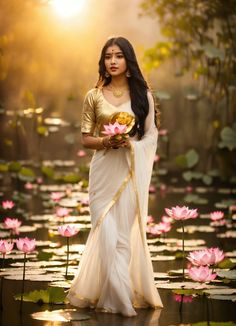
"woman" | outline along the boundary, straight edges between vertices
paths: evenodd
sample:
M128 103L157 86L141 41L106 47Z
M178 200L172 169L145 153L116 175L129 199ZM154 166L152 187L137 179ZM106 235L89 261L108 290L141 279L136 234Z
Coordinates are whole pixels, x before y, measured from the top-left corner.
M89 181L89 197L92 226L79 267L68 294L68 298L71 304L80 307L94 307L98 311L120 313L125 316L133 316L137 315L134 308L153 307L162 307L162 303L154 283L153 270L150 255L146 241L146 222L148 203L148 192L152 170L154 156L156 151L158 131L155 122L155 112L153 98L139 68L132 45L124 37L110 38L103 47L99 64L99 79L96 87L87 93L84 103L81 128L82 140L84 147L96 150L91 161ZM104 136L104 125L111 123L111 117L124 111L136 122L128 137L117 140L115 136Z

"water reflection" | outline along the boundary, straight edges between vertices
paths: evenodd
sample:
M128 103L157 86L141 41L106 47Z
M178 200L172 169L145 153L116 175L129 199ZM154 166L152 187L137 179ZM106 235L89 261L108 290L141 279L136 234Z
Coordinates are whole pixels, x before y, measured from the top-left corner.
M91 310L83 309L80 310L70 309L61 310L47 311L42 312L38 312L31 315L33 319L45 321L44 326L61 326L70 321L70 325L77 326L103 326L107 325L118 326L141 326L145 325L152 326L158 326L161 313L162 309L137 309L138 315L134 317L124 317L119 314L101 313L91 312ZM84 320L75 320L80 318Z

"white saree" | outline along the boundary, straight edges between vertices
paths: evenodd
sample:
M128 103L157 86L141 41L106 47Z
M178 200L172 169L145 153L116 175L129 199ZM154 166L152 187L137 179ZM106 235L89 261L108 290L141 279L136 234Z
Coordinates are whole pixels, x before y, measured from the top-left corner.
M148 193L157 141L158 132L154 122L154 105L149 95L149 114L145 123L145 134L141 140L131 139L131 149L125 148L95 151L90 165L89 186L89 199L92 227L75 277L73 281L67 297L72 305L80 307L93 307L104 312L121 313L127 316L132 316L136 315L134 308L139 308L151 306L155 308L162 307L162 303L154 282L153 268L150 255L146 241L146 223L148 204ZM82 120L82 132L91 132L100 119L97 110L111 113L123 111L133 114L130 101L116 107L108 103L99 89L93 89L87 95L84 105Z

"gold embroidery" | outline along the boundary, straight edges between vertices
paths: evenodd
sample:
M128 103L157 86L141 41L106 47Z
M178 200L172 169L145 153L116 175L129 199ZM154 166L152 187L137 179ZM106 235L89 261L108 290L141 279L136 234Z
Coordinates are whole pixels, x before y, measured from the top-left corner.
M139 199L138 193L137 186L135 178L135 165L134 148L132 142L131 144L130 152L131 156L131 172L134 189L136 198L137 208L138 219L140 230L142 241L145 249L145 238L142 226L141 215Z
M100 225L107 214L114 204L116 203L120 196L122 192L123 192L131 177L131 170L124 180L117 192L114 196L113 198L107 206L103 213L98 220L96 225L95 228L96 228Z

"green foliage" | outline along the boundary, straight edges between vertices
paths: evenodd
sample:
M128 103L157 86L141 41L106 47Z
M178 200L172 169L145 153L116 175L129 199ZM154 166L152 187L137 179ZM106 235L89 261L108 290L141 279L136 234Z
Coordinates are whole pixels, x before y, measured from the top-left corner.
M145 60L147 69L158 68L167 58L175 58L179 64L175 75L180 75L191 70L195 79L203 78L205 82L202 86L201 92L209 98L219 99L227 95L229 85L235 85L236 34L234 32L236 28L236 8L234 0L229 0L226 7L224 1L212 0L211 1L199 0L187 1L189 0L178 1L160 0L162 1L144 0L141 5L143 12L152 16L157 16L161 27L161 31L165 39L158 42L150 49L145 52ZM207 84L207 88L203 86Z
M6 163L0 163L0 173L3 172L7 172L8 170L8 164Z
M65 138L66 143L70 144L74 144L75 142L75 135L71 133L66 135L65 134L64 140Z
M86 179L82 179L82 186L83 188L87 188L89 184L89 181Z
M50 287L46 290L37 290L26 293L24 293L23 297L23 301L44 304L46 303L51 304L61 304L65 303L66 295L63 288L57 287ZM20 300L21 298L21 294L18 294L14 296L15 300Z
M218 263L217 267L223 269L232 269L236 267L236 263L233 263L229 258L225 258L224 260L219 263Z
M203 292L203 290L187 289L176 289L171 291L174 292L172 293L183 295L189 296L190 295L201 295L205 294Z
M54 170L52 167L46 166L42 166L41 168L41 172L46 176L49 178L53 178L54 176L55 171Z
M52 258L53 254L54 253L48 252L46 252L40 251L37 256L37 259L40 261L48 261Z
M221 140L218 145L219 148L227 148L231 151L234 149L236 149L236 125L235 123L232 127L232 128L227 126L223 128L220 134Z
M9 163L8 167L10 172L18 172L20 171L22 167L20 163L16 161L14 162Z
M191 168L197 164L199 160L199 156L197 152L193 149L190 149L186 154L182 155L178 155L175 160L176 164L181 167L186 168Z
M71 174L68 174L64 176L63 177L63 181L67 183L76 183L80 181L81 180L81 176L77 175L79 174L73 173L69 173Z
M30 168L22 167L18 173L18 176L20 180L25 181L34 181L36 177L36 176L35 172L31 169Z

